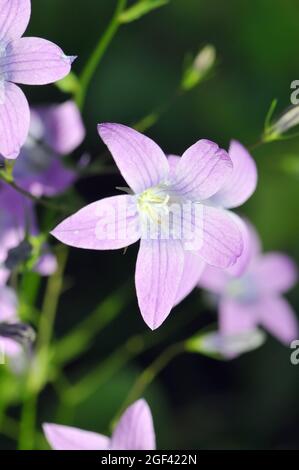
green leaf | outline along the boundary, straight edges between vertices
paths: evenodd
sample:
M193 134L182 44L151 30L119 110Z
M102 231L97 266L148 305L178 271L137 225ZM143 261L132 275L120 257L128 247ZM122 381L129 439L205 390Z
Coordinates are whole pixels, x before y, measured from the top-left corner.
M142 0L137 3L120 14L119 19L119 23L129 23L139 19L139 18L160 7L167 5L169 2L169 0Z
M74 94L78 93L78 91L80 88L80 82L77 76L74 72L70 72L67 76L60 80L55 83L55 84L59 90L65 93Z

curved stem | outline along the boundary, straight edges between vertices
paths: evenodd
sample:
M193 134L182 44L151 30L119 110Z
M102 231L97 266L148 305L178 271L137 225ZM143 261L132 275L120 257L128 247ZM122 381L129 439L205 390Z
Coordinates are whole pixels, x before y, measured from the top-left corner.
M84 106L86 96L89 85L94 74L105 52L116 33L120 25L119 18L120 14L124 9L126 5L126 0L118 0L115 12L107 28L93 52L84 69L81 75L80 80L81 85L75 98L76 102L81 111Z
M7 177L2 173L4 172L0 172L0 177L3 181L25 197L31 200L37 204L41 205L49 209L50 209L61 212L67 212L68 210L66 207L60 206L53 203L43 198L40 198L35 196L29 192L25 190L19 186L11 179Z
M139 399L143 394L148 387L162 370L177 356L185 351L185 342L179 342L169 347L144 370L137 379L133 385L120 410L113 422L116 422L120 416L130 404Z

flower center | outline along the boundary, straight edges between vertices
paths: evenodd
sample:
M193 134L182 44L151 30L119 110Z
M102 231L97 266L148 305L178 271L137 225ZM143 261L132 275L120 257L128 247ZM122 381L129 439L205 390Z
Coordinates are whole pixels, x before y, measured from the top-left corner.
M246 275L241 278L231 280L228 285L226 290L228 295L232 298L243 303L252 303L256 301L258 297L258 289L254 281L250 275Z
M145 190L138 198L137 203L139 212L146 216L154 222L161 223L161 219L163 216L168 214L169 210L170 196L167 192L167 187L159 186Z

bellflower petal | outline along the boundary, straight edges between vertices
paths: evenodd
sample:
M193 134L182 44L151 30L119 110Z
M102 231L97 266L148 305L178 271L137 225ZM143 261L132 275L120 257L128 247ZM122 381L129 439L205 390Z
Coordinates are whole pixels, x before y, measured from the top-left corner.
M17 297L14 290L8 287L4 286L0 288L0 307L1 305L0 314L0 323L7 322L12 322L17 320L17 316L18 302Z
M232 170L232 163L226 151L219 148L218 145L208 140L202 139L189 148L180 159L175 170L175 175L173 180L173 184L177 191L186 197L195 200L203 200L209 198L218 191L228 178Z
M211 202L222 207L229 208L234 208L239 206L246 202L255 191L257 183L257 168L254 160L245 147L236 141L232 141L228 153L233 165L233 170L217 193L211 198Z
M32 161L33 151L23 149L21 155L21 156L16 162L14 169L14 174L15 180L19 186L37 197L45 196L50 197L58 195L66 191L75 181L77 177L76 173L72 170L65 167L59 157L51 156L49 162L49 166L43 170L34 172ZM42 164L43 153L41 151L40 155Z
M156 450L155 435L153 421L150 409L147 403L141 398L127 409L121 418L112 436L109 449L114 450Z
M4 54L0 59L0 69L7 81L23 84L32 85L43 85L55 82L67 75L70 72L72 63L75 58L66 56L58 46L48 40L32 37L24 37L10 42L7 47Z
M159 327L168 316L176 301L177 294L183 272L184 264L184 251L180 240L158 240L142 239L137 259L135 281L139 307L144 320L149 327L153 330Z
M169 168L166 156L157 144L149 138L142 134L126 126L118 124L105 123L98 126L98 130L99 134L111 153L122 175L132 190L136 193L140 193L146 189L157 185L167 179Z
M185 251L184 263L184 267L182 276L181 280L176 297L175 304L179 304L182 300L186 298L198 284L206 265L199 256L196 252L189 251Z
M0 43L2 42L7 43L14 39L20 38L25 31L28 25L30 17L31 11L31 0L0 0Z
M219 311L219 322L220 330L221 334L226 335L232 335L252 330L255 328L259 321L257 308L255 304L247 304L238 302L234 300L228 299L223 299L220 304Z
M54 256L51 252L47 252L41 255L41 256L34 267L34 271L38 272L40 275L45 276L51 276L57 269L57 259L55 255Z
M4 83L4 99L1 100L1 95L0 98L0 154L7 159L15 159L19 154L21 146L25 143L26 138L28 134L30 121L30 113L27 100L21 89L12 83Z
M273 297L268 297L259 302L260 320L261 325L284 344L289 345L294 339L298 338L299 329L298 326L298 321L294 312L290 305L284 298L277 296Z
M297 270L294 262L287 256L281 253L270 252L258 258L252 270L254 276L261 292L264 293L282 293L286 292L293 287L297 280Z
M208 265L206 265L201 276L199 281L198 286L211 292L218 295L224 293L226 286L229 281L230 277L226 270L221 269Z
M71 246L81 248L106 250L123 248L134 243L140 238L139 223L135 200L135 196L123 195L103 199L88 205L70 217L65 220L52 231L52 235L62 242Z
M52 148L55 153L62 155L67 155L77 148L82 142L85 136L85 130L79 109L73 101L68 101L62 104L45 107L34 108L41 121L44 131L43 139L48 146Z
M80 450L108 450L109 440L106 436L92 432L82 430L77 428L67 426L45 423L43 428L46 438L53 450L61 450L65 451Z
M227 211L210 206L204 206L203 211L203 237L202 246L199 251L200 256L209 264L218 267L227 268L235 263L242 252L243 246L242 235L238 225L235 220L228 211Z

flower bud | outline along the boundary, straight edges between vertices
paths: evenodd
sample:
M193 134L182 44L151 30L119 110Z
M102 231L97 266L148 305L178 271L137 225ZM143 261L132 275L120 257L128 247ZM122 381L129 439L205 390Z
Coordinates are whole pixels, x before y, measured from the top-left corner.
M193 88L201 82L208 74L212 69L215 64L216 60L216 48L212 45L208 44L201 49L193 61L191 65L186 70L184 74L181 86L183 90L187 91Z

